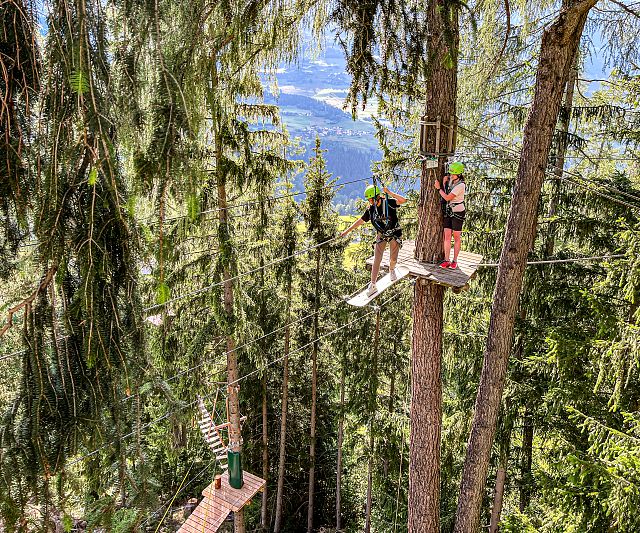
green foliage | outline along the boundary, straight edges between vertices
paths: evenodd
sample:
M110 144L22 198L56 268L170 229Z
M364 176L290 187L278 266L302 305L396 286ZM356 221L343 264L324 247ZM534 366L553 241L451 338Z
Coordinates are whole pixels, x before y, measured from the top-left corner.
M70 74L69 79L69 85L72 91L76 93L81 96L85 94L90 91L89 82L89 77L81 70L76 70Z

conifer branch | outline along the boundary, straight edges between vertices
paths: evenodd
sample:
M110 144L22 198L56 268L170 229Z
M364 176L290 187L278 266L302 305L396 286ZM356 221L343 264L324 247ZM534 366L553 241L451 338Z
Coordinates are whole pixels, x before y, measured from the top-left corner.
M0 330L0 338L13 326L13 315L21 309L30 307L35 299L42 291L46 289L52 280L57 269L57 265L53 265L47 272L43 280L35 291L28 297L8 311L7 322Z

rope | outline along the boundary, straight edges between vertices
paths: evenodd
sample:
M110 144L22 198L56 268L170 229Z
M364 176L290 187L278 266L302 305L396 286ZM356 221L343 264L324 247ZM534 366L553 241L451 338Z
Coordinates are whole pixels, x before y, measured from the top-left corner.
M330 243L339 239L341 236L336 236L314 245L305 249L299 250L287 256L279 258L254 269L247 271L200 289L170 299L163 303L153 305L143 309L143 312L147 312L167 305L185 298L189 298L210 290L223 284L260 271L267 267L275 265L292 258L309 252L315 249Z
M615 255L610 255L586 257L562 259L528 261L525 265L539 265L548 264L571 263L586 261L592 261L613 259L617 259L626 257L626 254L617 254ZM472 266L479 267L498 267L501 263L479 263Z
M145 524L146 524L163 509L166 505L171 503L175 497L168 500L147 517L140 525L139 528L142 529ZM212 461L207 465L194 476L189 482L176 492L176 496L183 490L184 490L189 486L197 479L212 465L214 461Z
M197 403L197 399L168 412L161 416L122 436L118 437L107 443L69 463L68 467L71 467L94 455L118 442L120 442L166 419L175 414L192 407ZM377 309L373 309L367 313L359 316L351 321L328 332L308 343L289 352L289 355L300 352L314 343L345 328L359 320L377 311ZM240 377L234 381L226 384L224 387L218 387L208 394L201 397L203 400L209 398L220 391L227 387L238 383L257 373L261 372L265 369L283 360L284 356L268 362L263 368L251 372ZM393 296L380 304L381 307L396 299L398 296Z
M330 308L335 305L344 301L344 297L341 297L319 308L318 310L308 314L296 320L269 332L259 337L246 342L232 349L227 351L221 355L225 357L232 353L248 346L273 335L282 330L305 320L317 314ZM168 383L183 375L199 368L210 361L205 360L192 367L181 371L165 380ZM125 398L121 401L125 401L138 397L139 393ZM368 284L365 284L351 294L359 292L365 288Z
M477 139L481 139L492 143L496 146L490 146L485 143L478 143L490 150L495 154L497 145L501 151L512 156L505 159L515 162L520 162L520 154L505 146L499 142L478 133L459 126L461 133L466 137L471 140L475 137L477 143ZM608 195L600 191L592 189L581 183L565 178L568 182L583 188L592 193L624 206L634 209L640 210L640 206L619 199ZM567 175L590 183L596 186L609 188L609 186L597 183L585 177L578 173L562 169L562 173ZM549 170L545 170L545 175L558 179L558 176ZM624 192L614 188L609 189L615 192L622 193ZM485 160L490 164L495 164L490 160Z

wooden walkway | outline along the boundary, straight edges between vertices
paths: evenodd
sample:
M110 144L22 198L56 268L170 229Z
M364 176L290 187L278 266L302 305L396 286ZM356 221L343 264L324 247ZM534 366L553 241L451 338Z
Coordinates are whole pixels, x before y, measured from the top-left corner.
M427 279L435 283L450 287L456 291L465 289L470 279L475 276L478 264L482 262L483 256L465 251L460 251L458 258L458 269L445 269L436 264L418 262L414 257L415 247L415 241L404 241L404 242L399 254L397 264L405 266L410 269L410 276ZM381 271L387 271L389 267L389 246L386 247L381 264ZM369 270L373 264L374 257L372 256L365 260ZM453 255L453 248L451 251L451 259Z
M234 489L229 484L227 472L221 475L221 485L220 489L214 489L214 482L203 491L204 498L177 532L180 533L216 533L231 511L237 512L247 505L258 492L263 491L266 483L263 479L245 471L243 475L244 485L239 489Z

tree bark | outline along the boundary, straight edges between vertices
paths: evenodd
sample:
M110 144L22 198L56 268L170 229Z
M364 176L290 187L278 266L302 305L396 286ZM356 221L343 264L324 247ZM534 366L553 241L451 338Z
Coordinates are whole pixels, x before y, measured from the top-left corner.
M533 419L531 411L531 405L526 405L523 420L522 452L519 508L520 512L524 512L530 501L530 491L532 462L532 452L534 432L534 428Z
M536 228L538 203L554 129L557 122L563 93L589 10L598 0L568 0L564 5L559 17L543 34L533 103L524 130L522 151L507 224L494 293L490 322L474 416L464 464L454 532L459 533L475 532L479 529L480 513L491 449L513 336L514 323L526 265L527 255L533 244Z
M375 439L374 435L375 429L375 420L377 393L377 360L380 330L380 309L378 309L376 315L376 322L372 358L372 378L370 384L370 426L369 431L370 435L369 446L367 494L366 501L365 524L364 533L370 533L371 521L372 495L373 471L373 463Z
M340 392L340 414L338 430L337 443L338 452L337 459L336 490L336 531L340 532L342 528L341 519L341 490L342 468L342 451L343 439L344 417L345 382L345 374L344 363L341 367Z
M263 469L262 471L263 479L268 480L269 469L268 460L268 423L267 400L267 383L266 370L262 380L262 424L263 428L262 437L262 463ZM268 501L267 496L267 485L266 483L262 494L261 511L261 527L265 530L269 528L268 518L267 505Z
M233 335L228 331L226 336L227 360L228 397L229 413L229 440L228 447L231 451L240 453L242 449L242 443L239 401L238 369L236 346ZM218 182L217 186L219 214L219 222L221 237L228 239L228 216L225 177L218 173ZM223 266L223 281L224 309L228 322L233 324L234 306L233 285L231 271L231 265L227 264ZM234 533L245 533L243 509L234 513ZM219 147L218 142L215 147Z
M413 533L440 533L440 456L442 411L441 366L444 287L419 278L414 291L413 315L410 432L409 489L408 500L408 532ZM450 24L455 41L453 50L448 50L444 45L444 27L437 1L433 0L428 3L427 20L431 30L427 44L427 53L430 59L430 77L426 85L425 119L430 122L440 118L444 124L454 127L456 111L458 29L457 11L453 11L453 20ZM438 155L438 168L430 169L423 163L418 211L418 232L416 240L416 260L430 263L439 262L443 256L442 238L443 224L440 206L440 197L433 182L444 175L445 157L438 154L435 133L427 138L427 149ZM440 134L442 138L449 134L445 127ZM453 68L446 68L449 61L453 61Z
M496 479L494 498L489 533L498 533L498 525L500 521L501 512L503 503L503 498L506 478L507 462L505 457L498 467Z
M504 497L510 447L510 441L512 429L511 423L507 422L508 428L501 446L499 462L497 471L494 495L494 499L490 522L489 533L497 533L500 520Z
M556 156L553 172L557 179L552 182L552 193L549 202L547 215L551 219L548 228L544 250L544 259L553 256L555 248L555 236L557 223L553 219L556 215L561 189L567 145L567 135L569 131L574 90L578 74L578 69L575 58L574 59L571 74L566 86L563 110L561 114L558 126L558 131L562 133L562 137L558 146Z
M395 367L391 368L390 389L388 403L388 408L389 418L393 413L394 402L395 388L395 380L396 376L395 371ZM388 454L384 454L383 463L383 476L385 480L388 475L389 469L389 459ZM393 342L393 346L394 360L395 362L397 340L394 338Z
M287 412L288 394L288 375L289 373L288 360L290 348L290 305L292 289L290 280L287 286L287 324L284 334L283 384L282 389L281 423L280 434L279 459L277 488L274 533L280 533L282 518L283 495L285 466L286 442Z
M321 249L318 249L316 253L315 288L313 335L314 342L312 346L312 394L311 411L310 434L310 448L309 457L310 461L309 476L309 494L307 524L307 532L312 533L313 529L314 495L315 473L316 445L316 412L317 390L317 379L318 333L318 313L320 302L320 275Z

